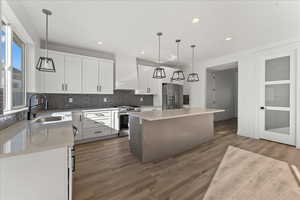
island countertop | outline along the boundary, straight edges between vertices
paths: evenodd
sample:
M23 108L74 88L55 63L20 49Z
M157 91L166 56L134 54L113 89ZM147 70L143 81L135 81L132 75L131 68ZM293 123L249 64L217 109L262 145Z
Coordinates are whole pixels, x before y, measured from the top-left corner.
M139 112L131 112L129 113L131 116L138 117L144 120L152 121L161 120L178 118L183 117L199 115L211 114L225 111L220 109L199 108L182 108L182 109L162 110L149 111Z

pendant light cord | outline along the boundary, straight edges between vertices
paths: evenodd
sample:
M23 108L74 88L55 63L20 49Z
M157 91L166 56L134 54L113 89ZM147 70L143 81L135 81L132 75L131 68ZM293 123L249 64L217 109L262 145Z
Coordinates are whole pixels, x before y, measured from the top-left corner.
M160 68L160 38L162 34L163 33L159 32L157 33L158 39L158 64Z
M176 40L177 44L177 68L179 65L179 44L180 40Z
M194 50L196 46L195 45L191 45L192 51L192 74L194 71Z
M194 72L194 49L193 47L192 56L192 72Z
M159 66L160 68L160 35L158 36L159 38L158 37L159 42L158 40L159 48L158 55L159 53L158 57Z
M46 56L48 59L48 14L46 14Z

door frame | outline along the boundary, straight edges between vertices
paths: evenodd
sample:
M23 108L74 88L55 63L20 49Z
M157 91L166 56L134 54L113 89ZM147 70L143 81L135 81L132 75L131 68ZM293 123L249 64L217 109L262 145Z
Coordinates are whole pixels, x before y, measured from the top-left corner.
M284 50L272 52L265 54L260 57L259 66L259 89L260 96L259 99L259 106L267 107L265 105L265 61L269 59L282 57L286 56L290 56L290 105L289 109L290 113L290 134L293 135L289 138L282 140L282 134L278 133L272 132L274 138L266 137L264 133L266 133L265 128L265 113L266 109L262 110L259 109L259 115L258 113L259 122L258 126L259 134L259 138L287 144L295 146L297 144L296 127L297 123L296 114L296 94L297 96L296 87L299 85L296 81L297 64L296 60L297 56L295 49L287 49L289 50ZM278 83L285 82L283 81L278 81ZM284 109L278 109L281 110L286 110Z

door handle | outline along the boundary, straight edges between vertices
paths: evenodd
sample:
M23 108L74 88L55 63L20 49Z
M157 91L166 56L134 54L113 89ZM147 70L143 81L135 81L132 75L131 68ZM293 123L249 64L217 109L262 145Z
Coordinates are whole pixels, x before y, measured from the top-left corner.
M101 92L101 85L99 85L99 92Z
M99 85L97 85L97 92L99 92Z
M64 91L64 84L62 84L62 91Z
M65 84L65 89L67 92L68 88L68 84Z
M259 108L262 110L264 110L266 108L262 106L262 107Z

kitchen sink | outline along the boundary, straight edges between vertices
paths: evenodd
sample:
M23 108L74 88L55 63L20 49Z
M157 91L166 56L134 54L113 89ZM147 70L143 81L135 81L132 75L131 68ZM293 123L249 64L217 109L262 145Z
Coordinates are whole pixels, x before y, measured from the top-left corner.
M40 118L35 121L37 123L44 123L57 122L62 120L62 116L49 116L51 117L46 117Z

